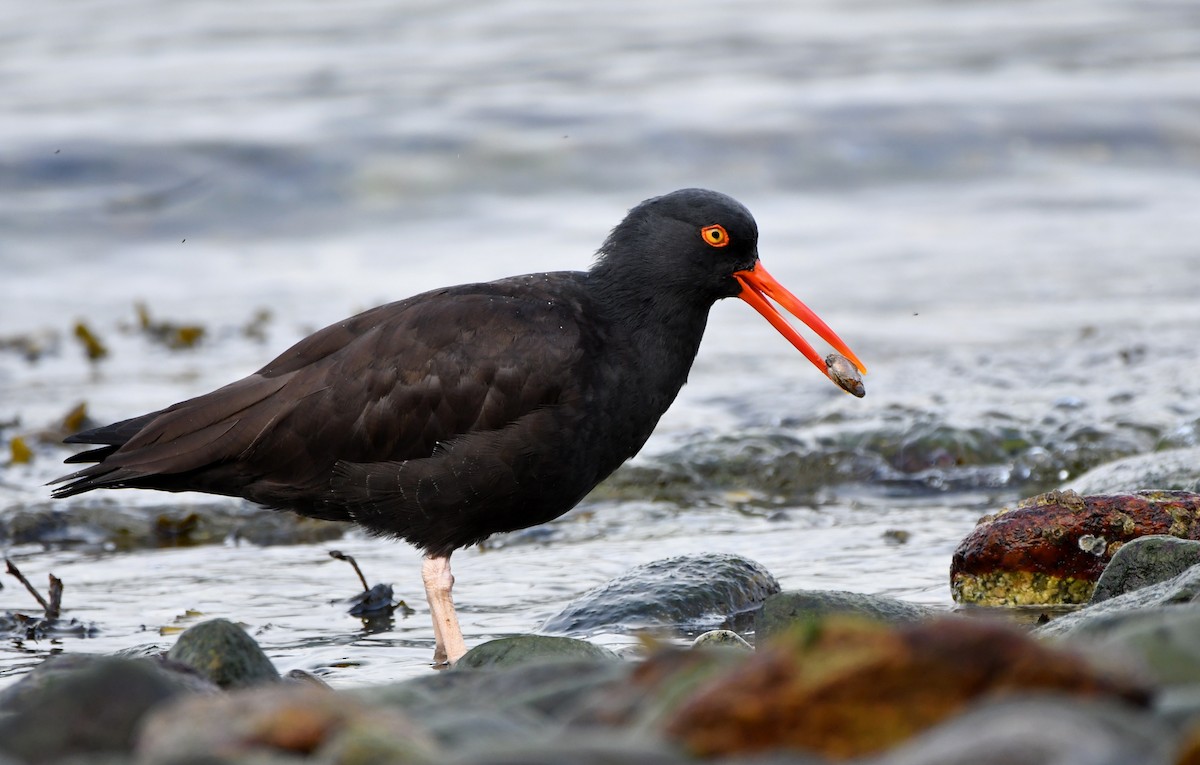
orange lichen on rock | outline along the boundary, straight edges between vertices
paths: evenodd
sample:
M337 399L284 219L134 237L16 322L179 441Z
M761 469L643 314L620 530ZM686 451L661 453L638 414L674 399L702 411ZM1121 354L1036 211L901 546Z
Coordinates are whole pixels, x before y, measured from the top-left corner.
M958 545L951 562L951 588L956 602L990 606L1053 605L1085 603L1091 596L1096 581L1116 550L1131 539L1152 534L1164 534L1190 539L1200 539L1200 495L1175 491L1144 491L1118 495L1081 496L1073 491L1055 491L1021 501L1016 507L982 518L974 530Z
M976 700L1010 693L1050 691L1085 696L1115 698L1139 704L1148 702L1146 689L1129 679L1094 668L1078 656L1040 643L1012 627L963 618L944 618L902 627L845 617L832 617L771 641L738 667L724 673L688 697L667 720L666 732L697 756L720 756L785 748L815 752L832 759L848 759L887 749L959 712Z

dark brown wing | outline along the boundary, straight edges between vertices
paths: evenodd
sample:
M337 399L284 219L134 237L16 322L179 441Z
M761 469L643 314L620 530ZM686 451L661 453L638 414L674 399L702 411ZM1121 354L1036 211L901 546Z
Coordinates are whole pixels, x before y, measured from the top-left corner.
M562 405L583 395L588 379L581 325L584 310L574 274L556 274L450 289L377 308L309 336L252 376L157 413L78 435L75 442L110 444L92 452L101 462L63 478L54 496L67 496L95 488L137 487L230 494L324 518L355 519L376 530L408 537L402 522L369 521L385 506L403 493L414 492L413 512L429 514L431 480L448 485L436 505L462 504L464 498L495 497L514 493L527 472L533 443L551 450L565 446L549 437L561 431L561 418L578 409ZM134 423L150 418L121 445L114 442ZM403 477L406 471L418 479L410 488ZM383 480L394 496L381 495Z

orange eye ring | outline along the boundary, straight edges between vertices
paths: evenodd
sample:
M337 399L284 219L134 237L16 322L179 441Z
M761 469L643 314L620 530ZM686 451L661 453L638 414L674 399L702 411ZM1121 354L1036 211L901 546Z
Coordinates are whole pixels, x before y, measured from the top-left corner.
M730 238L728 233L722 225L718 224L703 227L700 231L703 240L709 245L713 247L726 247L730 242Z

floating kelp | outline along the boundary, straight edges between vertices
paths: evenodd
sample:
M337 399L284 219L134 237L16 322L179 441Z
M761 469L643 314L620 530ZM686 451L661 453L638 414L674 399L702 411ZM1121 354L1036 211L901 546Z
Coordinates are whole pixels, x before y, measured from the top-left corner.
M348 613L362 619L365 627L372 632L386 631L392 628L392 613L399 608L405 617L413 612L404 601L395 601L392 585L382 583L370 586L353 556L348 555L336 550L330 550L330 557L347 562L351 565L363 587L363 592L348 599L351 606Z
M32 459L33 455L32 451L22 436L14 436L9 443L10 459L9 464L28 464Z
M13 639L40 640L67 635L79 637L90 637L96 633L95 625L87 625L75 619L63 619L61 615L61 605L64 586L62 580L52 574L48 574L49 582L48 597L44 597L11 560L5 558L6 572L18 580L42 607L42 616L31 615L19 612L0 612L0 634Z
M8 440L9 457L7 462L0 465L9 466L30 464L36 456L35 447L42 445L59 446L65 437L84 428L88 422L86 402L82 402L69 409L61 420L41 429L29 431L22 429ZM19 418L12 421L0 423L0 431L19 428L21 424Z
M32 363L41 359L44 355L57 353L60 345L60 333L55 330L43 330L0 337L0 352L9 351L22 355L27 361Z
M80 320L74 324L73 333L82 345L89 360L95 362L108 356L109 352L106 346L84 321Z
M246 337L261 342L265 342L267 338L266 327L273 318L273 314L271 310L266 308L258 308L252 316L241 328L241 333Z
M153 319L146 304L140 302L134 305L138 319L138 327L142 333L154 341L159 342L174 350L188 349L194 347L206 334L205 328L197 324L183 324L169 321Z

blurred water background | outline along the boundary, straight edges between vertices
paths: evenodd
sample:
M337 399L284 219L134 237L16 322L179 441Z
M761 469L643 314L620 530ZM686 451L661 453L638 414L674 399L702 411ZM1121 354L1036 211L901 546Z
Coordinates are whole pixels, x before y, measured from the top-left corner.
M170 646L175 628L219 615L243 622L282 669L311 669L344 686L425 673L433 643L412 548L355 534L339 540L263 546L229 537L210 545L118 543L96 513L138 523L225 510L224 499L127 492L50 504L44 482L63 471L55 426L80 401L98 423L141 414L248 374L304 334L359 310L435 287L532 271L586 268L605 233L638 200L684 186L708 186L740 198L759 218L763 263L832 325L870 367L864 401L841 394L740 300L716 306L691 381L634 464L563 520L455 554L456 593L468 642L535 629L573 596L639 563L690 551L736 552L764 563L787 588L847 588L949 607L949 554L979 516L1115 457L1200 443L1200 6L1191 0L893 0L613 3L485 2L79 0L58 9L9 2L0 12L0 440L32 443L32 461L0 468L0 545L39 584L51 570L66 582L65 608L91 635L0 644L0 685L52 653ZM330 546L356 555L372 580L391 581L416 612L375 632L344 612L358 584ZM138 302L155 318L204 328L195 347L175 350L138 327ZM5 577L0 610L38 610L15 580ZM82 320L110 351L91 363L71 328ZM616 647L633 640L619 630L592 639Z

